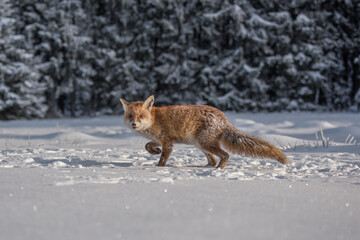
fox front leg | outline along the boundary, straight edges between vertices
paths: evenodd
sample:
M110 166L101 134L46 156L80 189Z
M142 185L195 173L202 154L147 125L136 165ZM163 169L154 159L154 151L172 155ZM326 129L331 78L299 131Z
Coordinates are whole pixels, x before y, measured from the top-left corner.
M161 145L155 142L148 142L145 146L145 148L150 154L155 155L160 154L162 152L160 148L157 148Z
M173 143L169 142L165 143L163 143L162 146L162 153L158 164L156 165L159 166L165 166L166 162L170 155L172 151Z

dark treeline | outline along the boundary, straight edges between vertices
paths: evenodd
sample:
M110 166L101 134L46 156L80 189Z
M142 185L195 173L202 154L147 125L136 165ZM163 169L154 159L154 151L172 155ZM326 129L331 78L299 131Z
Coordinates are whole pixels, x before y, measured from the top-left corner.
M360 2L356 0L200 0L134 1L104 0L0 0L0 119L33 118L106 114L116 114L122 111L118 98L123 97L130 101L142 99L152 94L156 96L156 105L179 104L208 104L224 110L245 111L347 110L358 111L360 107Z

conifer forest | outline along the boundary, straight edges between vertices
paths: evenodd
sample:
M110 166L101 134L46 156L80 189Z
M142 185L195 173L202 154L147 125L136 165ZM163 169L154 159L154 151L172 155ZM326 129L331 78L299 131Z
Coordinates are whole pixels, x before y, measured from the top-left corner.
M90 116L123 113L119 97L129 101L142 100L151 95L155 95L155 106L182 104L207 104L225 111L251 112L296 111L360 111L360 1L354 0L144 0L0 0L0 119Z

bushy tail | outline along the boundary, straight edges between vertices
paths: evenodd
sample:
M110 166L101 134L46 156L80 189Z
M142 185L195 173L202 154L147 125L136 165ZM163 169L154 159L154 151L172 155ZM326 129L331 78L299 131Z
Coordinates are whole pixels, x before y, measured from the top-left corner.
M283 164L288 164L290 163L286 158L282 151L273 145L262 139L249 135L243 133L238 130L233 126L229 124L227 128L225 128L222 137L221 142L224 148L235 154L250 156L255 157L271 158L276 160Z

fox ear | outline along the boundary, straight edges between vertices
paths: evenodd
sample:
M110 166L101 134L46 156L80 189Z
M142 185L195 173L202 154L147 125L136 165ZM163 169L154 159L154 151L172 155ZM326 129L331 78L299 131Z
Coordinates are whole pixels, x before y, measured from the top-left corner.
M143 104L143 107L149 109L147 110L151 110L151 109L154 103L154 97L153 95L149 97L148 97Z
M120 100L123 106L125 113L128 109L128 106L130 103L124 99L120 98Z

